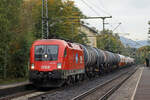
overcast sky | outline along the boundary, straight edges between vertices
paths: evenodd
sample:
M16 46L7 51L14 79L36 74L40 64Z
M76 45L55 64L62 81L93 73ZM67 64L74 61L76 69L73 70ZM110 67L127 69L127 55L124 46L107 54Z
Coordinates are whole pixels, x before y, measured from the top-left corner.
M75 1L75 5L80 8L81 11L86 15L90 17L91 16L110 16L110 15L114 18L110 19L105 20L110 24L105 26L107 27L105 28L111 29L113 30L118 24L119 22L123 23L114 31L120 33L120 35L124 35L124 36L134 40L147 40L148 24L147 24L150 19L150 0L72 0ZM98 20L86 20L86 22L90 23L90 26L94 26L95 27L99 30L102 30L102 20L100 19L96 19ZM125 33L130 33L130 35L125 35ZM86 4L82 1L84 1L88 4ZM94 11L92 10L90 9L94 9Z

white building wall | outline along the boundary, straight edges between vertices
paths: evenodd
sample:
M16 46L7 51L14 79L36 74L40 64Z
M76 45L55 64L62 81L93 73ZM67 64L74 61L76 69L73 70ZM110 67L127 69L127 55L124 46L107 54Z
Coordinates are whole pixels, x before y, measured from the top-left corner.
M87 44L94 47L98 47L97 46L96 33L95 33L86 27L82 25L81 24L80 31L86 34L90 43Z

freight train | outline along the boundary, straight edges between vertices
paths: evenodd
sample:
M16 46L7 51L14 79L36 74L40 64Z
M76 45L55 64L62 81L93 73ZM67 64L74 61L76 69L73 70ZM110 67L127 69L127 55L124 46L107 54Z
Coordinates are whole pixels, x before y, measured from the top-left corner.
M85 77L91 78L97 76L95 75L100 75L103 73L107 73L115 69L126 66L129 66L135 63L133 58L122 56L124 55L117 54L110 52L101 50L97 48L76 43L71 43L64 40L56 39L44 39L42 40L38 40L33 43L31 48L30 51L30 63L29 80L35 85L39 87L59 87L63 85L64 83L71 84L75 82L84 80Z

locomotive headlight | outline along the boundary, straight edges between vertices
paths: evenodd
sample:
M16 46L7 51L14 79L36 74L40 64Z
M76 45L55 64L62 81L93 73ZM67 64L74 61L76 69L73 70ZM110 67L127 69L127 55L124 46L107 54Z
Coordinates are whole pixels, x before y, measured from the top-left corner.
M60 63L58 63L57 66L58 69L61 69L62 68L62 64Z
M35 68L34 64L31 64L31 69L34 69Z

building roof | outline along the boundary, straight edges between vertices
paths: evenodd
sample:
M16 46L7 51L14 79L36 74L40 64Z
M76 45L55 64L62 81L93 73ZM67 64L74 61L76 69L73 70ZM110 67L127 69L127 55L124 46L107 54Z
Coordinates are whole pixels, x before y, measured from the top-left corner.
M88 29L94 33L95 33L96 36L97 34L99 33L90 27L86 25L82 24L82 26Z

